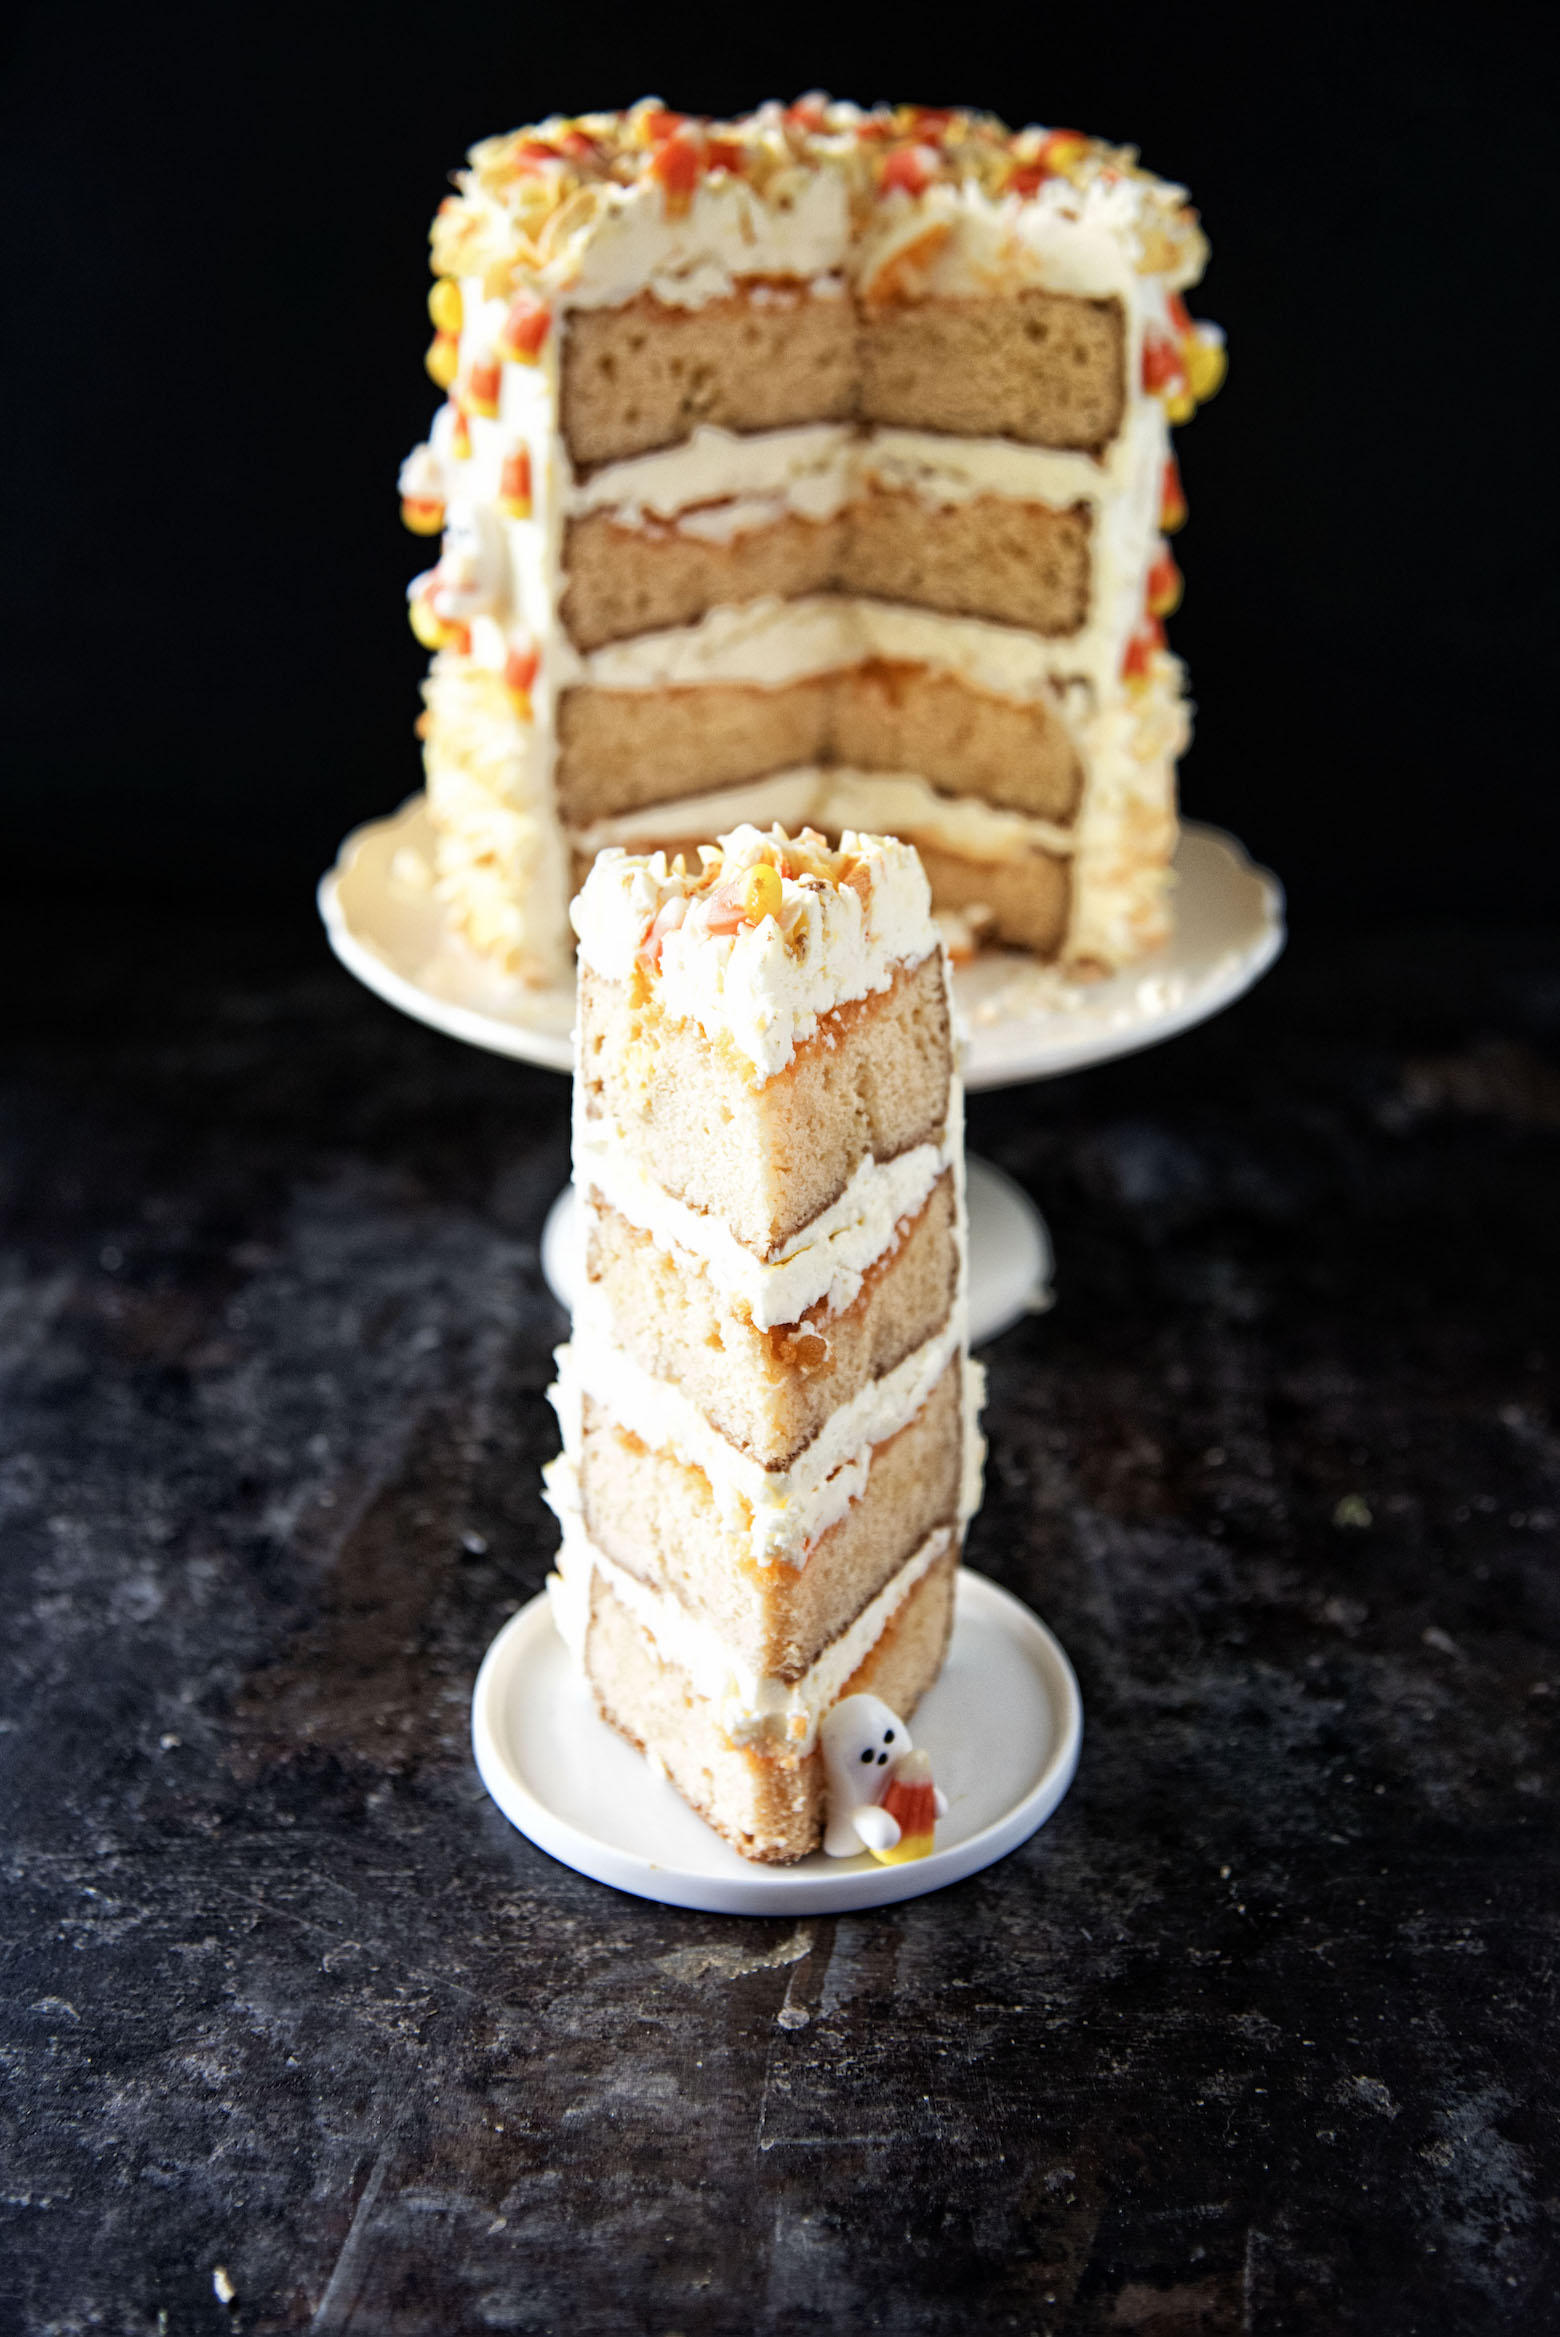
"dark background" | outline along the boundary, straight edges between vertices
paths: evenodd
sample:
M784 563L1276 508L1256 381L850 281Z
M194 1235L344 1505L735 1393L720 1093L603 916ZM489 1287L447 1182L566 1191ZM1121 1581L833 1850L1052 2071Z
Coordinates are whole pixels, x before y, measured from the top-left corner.
M398 525L394 473L437 403L423 370L426 224L470 141L549 111L628 102L651 88L683 109L725 111L823 83L844 96L955 99L1138 142L1149 164L1190 184L1216 255L1195 307L1230 332L1230 385L1180 442L1193 522L1178 543L1190 590L1174 631L1202 711L1184 782L1188 809L1230 824L1287 878L1298 914L1542 914L1556 902L1552 272L1557 253L1550 13L1538 7L1221 12L1193 7L954 11L571 9L336 10L246 2L220 8L32 7L7 52L1 170L10 235L5 594L6 880L14 888L298 905L350 823L389 810L419 782L412 724L423 657L404 623L403 585L427 555Z

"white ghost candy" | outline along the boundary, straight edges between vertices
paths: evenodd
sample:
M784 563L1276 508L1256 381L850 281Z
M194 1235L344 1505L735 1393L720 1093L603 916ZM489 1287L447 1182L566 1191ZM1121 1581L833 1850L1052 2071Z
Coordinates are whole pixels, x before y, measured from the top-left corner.
M881 1700L869 1694L856 1694L837 1703L822 1720L819 1737L827 1783L827 1819L823 1848L830 1857L858 1856L863 1848L892 1849L901 1831L893 1817L876 1806L899 1756L911 1747L910 1733L902 1720Z

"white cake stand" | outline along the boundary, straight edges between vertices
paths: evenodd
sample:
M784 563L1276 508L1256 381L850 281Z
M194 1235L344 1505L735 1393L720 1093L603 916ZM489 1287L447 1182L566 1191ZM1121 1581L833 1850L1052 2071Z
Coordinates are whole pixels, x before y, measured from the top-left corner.
M1268 969L1284 945L1283 896L1275 877L1252 863L1236 840L1216 828L1187 823L1176 855L1175 934L1170 942L1123 974L1091 984L1070 983L1015 951L987 951L955 975L956 998L968 1031L964 1083L972 1091L1062 1075L1154 1045L1208 1019L1238 998ZM319 908L331 946L346 967L387 1002L454 1038L562 1072L571 1070L572 986L532 990L497 975L451 932L434 891L431 831L420 794L394 815L353 831L318 890ZM1051 1249L1043 1222L1027 1196L991 1165L973 1158L969 1165L971 1340L980 1345L1050 1300ZM567 1308L573 1296L572 1189L566 1188L548 1217L542 1259L549 1285Z

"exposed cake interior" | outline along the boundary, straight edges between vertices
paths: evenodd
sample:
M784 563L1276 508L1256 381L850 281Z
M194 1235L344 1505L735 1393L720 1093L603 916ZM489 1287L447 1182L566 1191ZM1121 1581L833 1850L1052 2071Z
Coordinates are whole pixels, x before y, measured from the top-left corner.
M448 398L401 480L409 525L445 536L440 563L412 586L413 623L435 654L425 725L440 890L466 939L525 980L554 979L566 960L568 890L602 845L675 850L746 821L894 832L921 848L936 902L996 937L1083 970L1121 965L1165 936L1176 758L1187 736L1182 675L1161 627L1180 591L1165 537L1185 515L1168 434L1222 375L1222 338L1181 304L1206 255L1185 191L1142 171L1130 151L952 109L858 108L812 99L716 125L645 106L542 125L479 145L435 225L432 370Z
M917 855L901 843L847 832L836 851L819 834L743 828L689 860L604 852L574 908L581 955L573 1152L582 1231L582 1292L554 1391L565 1447L546 1478L564 1532L554 1590L558 1617L605 1713L747 1857L794 1860L816 1846L821 1820L818 1721L841 1695L869 1685L907 1715L942 1661L962 1530L979 1497L978 1373L965 1356L966 1255L960 1089L953 1061L946 969Z

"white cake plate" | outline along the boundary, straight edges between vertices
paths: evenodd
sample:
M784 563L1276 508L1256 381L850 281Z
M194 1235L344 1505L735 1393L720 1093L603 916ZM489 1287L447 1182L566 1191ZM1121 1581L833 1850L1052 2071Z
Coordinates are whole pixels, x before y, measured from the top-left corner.
M717 1913L797 1917L869 1909L923 1895L986 1868L1030 1837L1060 1804L1077 1767L1083 1717L1077 1683L1064 1652L1046 1627L1014 1597L981 1575L960 1571L948 1661L914 1717L914 1742L927 1750L949 1806L929 1858L893 1867L864 1854L846 1861L816 1853L791 1867L760 1866L744 1860L698 1818L637 1751L599 1718L586 1685L553 1626L545 1595L528 1602L499 1634L483 1662L473 1697L473 1747L482 1781L506 1817L539 1848L583 1874L645 1899Z
M989 950L955 973L955 994L969 1033L964 1082L971 1091L1060 1075L1158 1043L1220 1012L1252 985L1276 958L1284 942L1282 891L1273 875L1253 864L1235 839L1208 825L1185 823L1175 860L1175 933L1168 943L1116 977L1090 983L1070 982L1019 952ZM319 908L331 946L346 967L387 1002L456 1039L560 1071L572 1069L573 984L536 991L497 975L450 930L433 888L432 838L423 795L416 795L396 814L353 831L318 888Z

